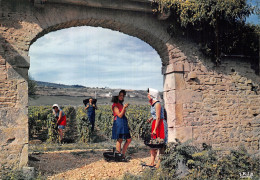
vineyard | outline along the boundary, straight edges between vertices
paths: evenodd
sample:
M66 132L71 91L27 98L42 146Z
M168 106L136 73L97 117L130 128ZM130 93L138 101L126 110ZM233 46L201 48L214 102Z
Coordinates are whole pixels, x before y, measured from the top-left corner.
M167 144L165 154L161 156L161 164L160 169L143 171L138 168L142 168L139 163L148 160L149 153L146 147L133 146L128 148L128 153L134 158L130 162L114 166L111 162L99 161L102 156L102 151L95 151L97 148L95 142L107 141L111 139L113 120L111 105L100 105L96 111L95 127L95 131L91 133L91 126L88 120L86 112L83 107L76 107L68 106L62 107L67 117L67 124L64 137L67 141L67 144L63 146L57 145L58 137L55 128L55 119L52 113L52 108L49 106L41 106L29 107L29 136L30 140L38 139L44 142L44 151L54 151L61 150L62 147L75 150L84 149L84 151L79 151L68 153L41 153L41 147L33 149L35 153L31 154L32 158L41 159L37 161L30 161L32 167L37 167L39 172L48 173L56 177L55 173L60 172L57 177L66 177L82 179L86 177L101 177L114 174L116 169L121 175L127 172L123 179L223 179L241 179L241 173L246 172L250 175L250 179L259 179L259 158L248 154L245 148L241 147L237 150L231 150L229 154L222 154L219 150L215 150L209 145L203 143L201 147L192 145L192 141L182 143L179 141ZM142 106L132 105L128 107L126 114L134 143L150 134L150 124L145 121L150 117L149 106ZM129 169L133 170L138 169L139 174L132 171L129 174ZM87 146L93 146L87 152L84 148ZM103 150L105 143L98 143ZM127 166L125 172L120 168ZM136 155L143 157L139 160ZM65 172L69 168L74 170ZM92 162L86 165L87 160ZM52 167L46 169L44 167Z
M110 105L99 105L96 111L95 127L95 131L91 133L91 126L88 120L87 113L82 106L78 107L68 106L62 107L67 117L67 124L65 132L64 138L67 142L72 143L81 142L86 143L97 142L101 140L111 139L112 133L113 117L111 107ZM29 139L33 140L37 139L43 142L51 142L55 143L58 142L58 134L55 128L56 124L56 120L53 115L51 106L29 106ZM131 105L127 110L126 115L128 119L128 123L131 130L131 134L132 138L138 139L142 139L150 134L150 124L146 122L150 115L150 110L149 106L143 105Z

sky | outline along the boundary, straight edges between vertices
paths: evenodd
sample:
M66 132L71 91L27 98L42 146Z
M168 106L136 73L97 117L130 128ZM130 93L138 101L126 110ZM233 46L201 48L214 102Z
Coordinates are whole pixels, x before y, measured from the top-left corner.
M128 89L145 90L150 87L163 91L163 77L161 74L161 60L157 52L151 46L139 39L119 32L101 28L83 26L65 29L49 33L42 37L32 44L29 51L30 61L29 75L35 80L71 85L83 85L87 87L105 87L123 89Z
M248 17L246 21L248 22L246 23L257 24L259 25L260 24L259 21L259 17L260 15L252 14L252 15ZM248 3L253 5L254 6L258 6L256 7L260 8L260 2L259 4L258 0L247 0Z
M106 87L120 89L126 89L145 90L150 87L163 91L163 77L161 74L161 60L157 52L151 46L139 39L119 32L97 27L82 26L65 29L49 33L39 39L31 45L29 52L31 62L29 72L30 76L35 80L70 85L82 85L88 87ZM247 20L248 23L259 24L259 17L256 15L251 15ZM248 3L252 2L253 5L257 5L257 0L248 0Z

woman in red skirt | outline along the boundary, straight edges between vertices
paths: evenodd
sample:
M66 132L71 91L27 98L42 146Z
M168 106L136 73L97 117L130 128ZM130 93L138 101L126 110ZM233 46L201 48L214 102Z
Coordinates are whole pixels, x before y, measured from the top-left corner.
M152 117L147 121L150 122L152 121L151 138L154 139L158 138L163 139L165 139L164 123L163 118L164 120L164 112L162 107L160 103L161 99L160 96L159 91L151 88L148 88L148 94L147 96L151 105L151 113ZM155 160L157 152L157 150L156 149L152 149L150 150L151 156L151 161L150 166L155 166Z
M62 144L63 140L63 130L65 129L66 123L66 116L64 112L59 106L58 104L54 104L53 107L53 115L54 113L56 120L57 118L58 132L60 137L60 141Z

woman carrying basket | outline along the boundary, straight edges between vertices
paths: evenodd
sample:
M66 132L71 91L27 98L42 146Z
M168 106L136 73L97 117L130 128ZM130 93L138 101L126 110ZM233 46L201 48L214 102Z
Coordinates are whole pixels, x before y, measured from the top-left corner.
M151 88L148 88L148 94L147 96L151 105L151 113L152 117L147 121L150 122L152 121L151 138L152 139L154 139L159 138L164 140L164 143L166 143L165 140L166 140L165 131L168 130L164 128L164 123L166 123L166 121L164 121L164 112L163 108L160 103L161 99L160 96L159 91ZM150 150L151 156L151 162L149 166L152 167L156 166L155 165L155 160L157 152L157 149L152 149ZM160 149L160 153L163 153L163 151L164 150ZM161 162L158 162L157 167L159 167L159 163Z

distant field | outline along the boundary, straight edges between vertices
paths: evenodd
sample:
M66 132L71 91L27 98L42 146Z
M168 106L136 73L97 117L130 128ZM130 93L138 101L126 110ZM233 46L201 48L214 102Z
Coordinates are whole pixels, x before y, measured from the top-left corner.
M87 97L82 97L64 96L38 96L34 98L29 98L29 106L36 106L49 105L56 104L63 105L67 105L78 106L83 105L83 100L89 98ZM138 105L146 105L148 104L148 100L147 99L133 98L125 98L125 103L128 103ZM97 104L103 104L101 105L108 104L112 104L111 102L111 98L99 98L98 96L97 100L98 98Z

